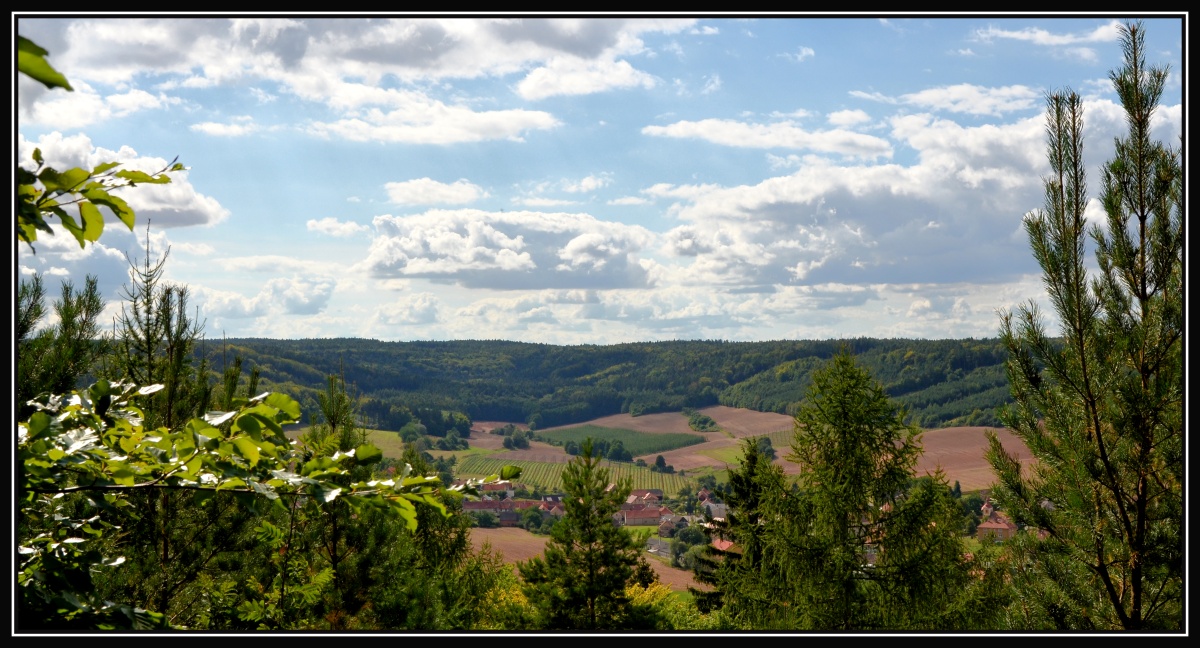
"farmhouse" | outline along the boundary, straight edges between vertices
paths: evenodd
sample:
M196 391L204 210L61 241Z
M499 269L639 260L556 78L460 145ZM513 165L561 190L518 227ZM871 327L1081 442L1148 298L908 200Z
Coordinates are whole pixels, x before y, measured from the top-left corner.
M623 504L623 509L617 513L613 515L614 522L620 526L659 526L663 520L672 516L672 511L668 507L648 506L640 508L625 509Z

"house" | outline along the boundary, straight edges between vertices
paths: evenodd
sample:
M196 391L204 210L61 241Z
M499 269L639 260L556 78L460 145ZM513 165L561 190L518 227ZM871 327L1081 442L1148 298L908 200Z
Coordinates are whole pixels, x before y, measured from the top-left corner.
M495 482L482 484L480 489L481 495L499 498L506 498L510 499L514 497L515 492L512 483L508 481L499 481Z
M676 529L675 525L668 519L663 519L658 526L658 535L661 537L668 538L673 536Z
M520 513L516 510L501 510L498 515L499 523L501 527L515 527L520 525L521 517Z
M719 551L726 551L735 550L735 543L732 541L726 540L719 538L713 538L710 544Z
M679 530L685 528L689 525L688 519L683 516L671 514L662 515L659 527L659 536L664 537L672 537Z
M976 529L976 537L982 541L990 538L993 542L999 542L1005 540L1014 536L1018 529L1017 525L1001 514L997 512L993 511L989 517L978 525Z
M619 512L620 519L619 524L627 526L656 526L660 524L662 516L658 507L647 507L639 510L627 510Z
M643 501L648 503L661 501L665 495L662 489L631 489L630 497L636 498L640 501Z

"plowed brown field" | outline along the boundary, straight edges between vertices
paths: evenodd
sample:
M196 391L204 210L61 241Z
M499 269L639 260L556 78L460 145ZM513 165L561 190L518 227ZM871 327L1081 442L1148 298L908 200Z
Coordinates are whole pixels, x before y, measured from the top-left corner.
M541 555L548 537L531 534L523 529L510 527L489 529L479 528L472 529L471 539L473 547L478 552L486 542L496 553L501 554L506 562L513 563ZM698 586L691 573L687 571L671 567L655 557L647 554L647 561L655 570L661 582L676 591L684 591L690 586L694 587Z
M994 476L984 456L987 446L985 432L990 429L996 432L1006 450L1015 454L1024 465L1030 464L1031 455L1022 442L1010 432L1001 428L969 427L956 427L924 431L922 436L923 454L917 465L918 475L931 473L940 466L949 483L959 482L963 491L971 491L989 488L994 481ZM705 442L662 453L665 462L679 470L691 470L706 466L722 469L726 467L726 462L711 455L738 447L742 438L791 429L793 419L786 415L713 405L699 410L712 418L724 430L720 432L696 433L706 438ZM687 417L673 412L652 414L635 417L625 414L607 416L586 422L593 425L626 429L648 433L695 432L688 427ZM502 456L515 460L566 463L572 458L559 447L533 441L529 449L507 452ZM502 436L476 433L471 436L471 446L483 448L501 448ZM779 446L777 462L787 473L796 473L797 466L783 459L789 449ZM498 422L476 422L476 429L490 429L504 424ZM656 455L639 456L648 463L654 463ZM564 429L573 425L546 429Z

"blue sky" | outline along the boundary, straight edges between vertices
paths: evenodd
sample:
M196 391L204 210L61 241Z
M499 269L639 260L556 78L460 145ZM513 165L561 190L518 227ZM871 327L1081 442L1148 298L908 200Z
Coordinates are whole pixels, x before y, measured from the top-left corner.
M18 274L43 273L53 295L59 279L96 274L109 302L105 323L119 311L130 257L141 258L148 221L153 255L171 247L165 278L188 285L208 337L432 339L500 339L569 344L675 339L822 339L860 336L922 338L992 337L998 333L998 310L1047 298L1021 226L1023 215L1042 206L1045 93L1070 87L1085 98L1085 143L1093 185L1125 123L1107 74L1123 62L1116 15L757 16L742 20L718 16L428 17L258 14L187 17L16 17L16 32L40 44L77 91L48 90L22 77L16 95L17 158L30 165L34 146L58 168L117 160L132 168L156 170L177 156L189 169L165 187L140 186L123 194L139 215L135 233L116 223L85 250L65 233L16 249ZM1154 126L1157 137L1177 147L1182 129L1184 15L1146 15L1147 62L1172 69Z

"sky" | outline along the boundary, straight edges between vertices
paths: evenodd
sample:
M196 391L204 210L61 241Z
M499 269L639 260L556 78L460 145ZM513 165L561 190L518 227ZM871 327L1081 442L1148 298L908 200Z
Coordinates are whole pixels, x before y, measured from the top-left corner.
M164 280L186 285L207 339L364 337L382 340L500 339L558 344L596 344L683 339L987 338L999 334L999 312L1032 301L1053 315L1021 222L1044 204L1046 94L1069 89L1083 97L1091 221L1102 223L1097 179L1126 123L1107 74L1122 64L1119 24L1135 17L1145 21L1147 63L1171 68L1153 130L1158 139L1179 147L1183 122L1185 14L1103 15L670 15L450 15L260 14L90 17L14 15L14 31L42 46L76 91L50 90L22 76L14 97L15 156L30 169L35 147L55 169L117 161L126 168L157 171L176 158L188 168L167 185L126 188L121 194L138 214L132 233L113 217L98 243L81 246L65 231L14 249L15 280L40 272L52 296L63 278L78 284L94 273L108 304L100 319L107 324L120 312L130 264L168 252Z

